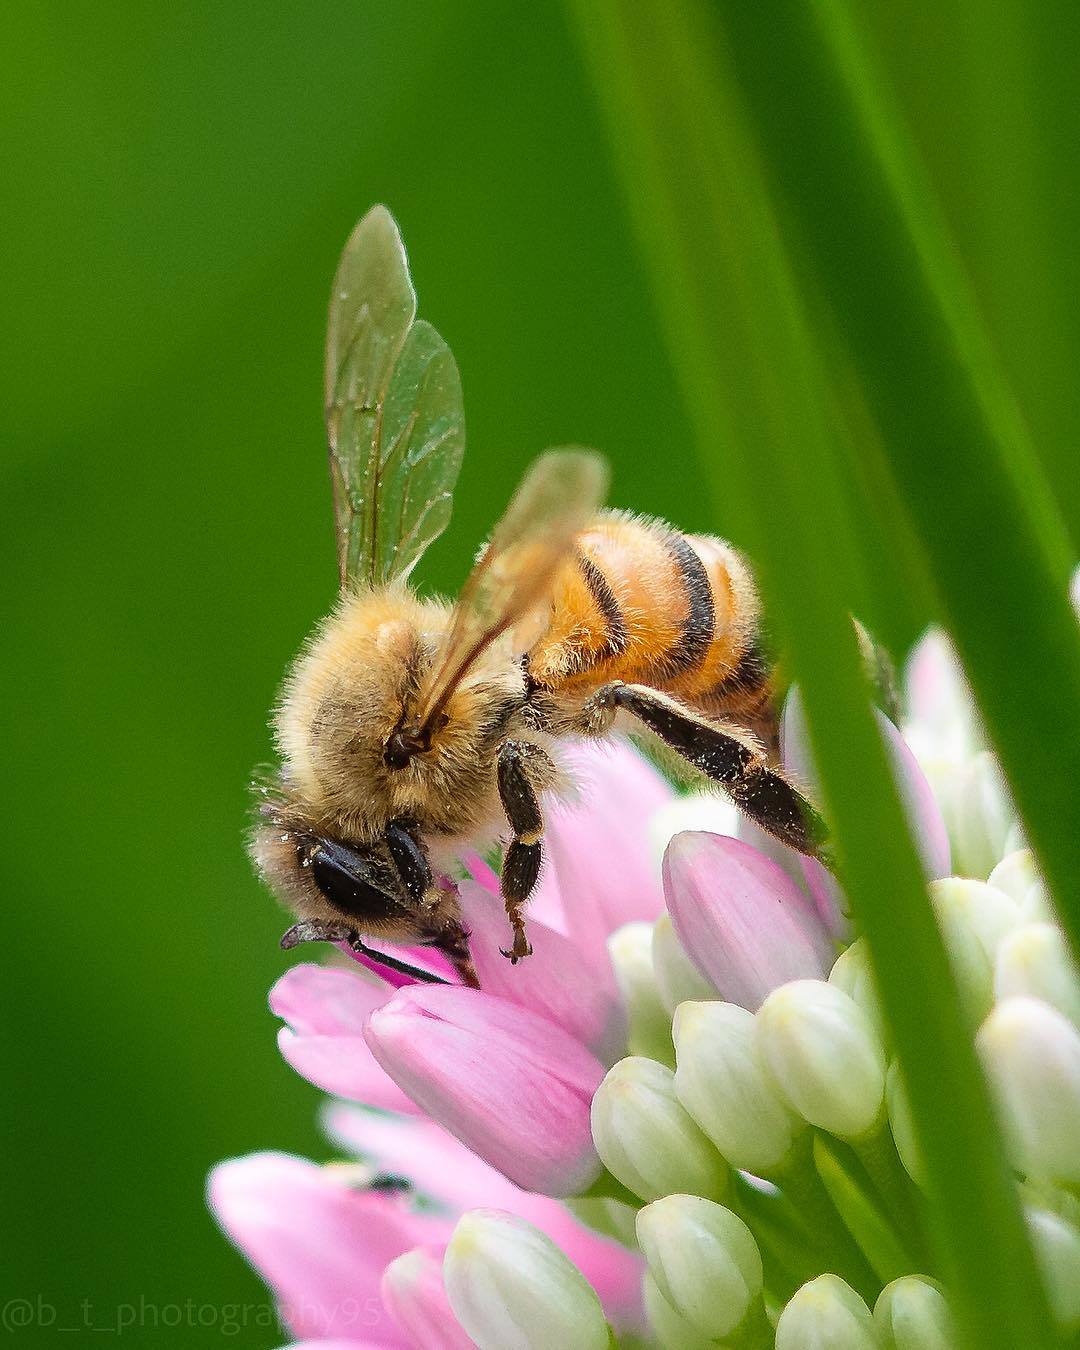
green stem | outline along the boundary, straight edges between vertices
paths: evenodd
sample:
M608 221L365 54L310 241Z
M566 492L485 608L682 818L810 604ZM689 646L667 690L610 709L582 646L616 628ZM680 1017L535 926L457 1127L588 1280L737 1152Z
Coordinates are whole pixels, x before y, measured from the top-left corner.
M878 1278L838 1213L814 1165L812 1153L812 1139L809 1130L799 1142L783 1172L773 1178L798 1213L812 1245L817 1248L821 1259L832 1272L842 1277L872 1306L882 1286Z
M766 1288L779 1304L783 1305L799 1287L819 1272L813 1254L808 1250L804 1226L791 1202L780 1192L768 1193L747 1182L737 1175L731 1206L753 1232L762 1256Z
M883 1118L877 1129L863 1139L851 1142L851 1146L873 1183L893 1222L904 1236L907 1245L917 1257L921 1267L929 1272L930 1257L919 1200L914 1185L900 1161L888 1122Z
M759 1297L754 1303L739 1330L724 1343L732 1350L772 1350L774 1342L773 1328L767 1317L763 1299Z

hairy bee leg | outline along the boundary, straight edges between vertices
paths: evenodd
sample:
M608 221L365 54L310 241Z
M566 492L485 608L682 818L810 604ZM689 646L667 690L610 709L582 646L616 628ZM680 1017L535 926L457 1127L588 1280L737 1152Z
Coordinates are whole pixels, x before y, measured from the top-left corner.
M456 969L464 984L474 988L481 987L472 962L467 929L457 920L443 917L448 894L435 883L428 858L422 846L405 823L394 821L387 827L386 836L388 846L403 883L413 900L426 912L440 916L437 928L429 941L430 945L443 953Z
M593 726L606 710L609 724L615 710L626 709L680 755L723 788L752 820L782 843L832 866L826 847L828 828L816 809L779 769L770 764L759 742L739 727L715 723L699 716L669 696L644 686L616 683L597 691L586 707L583 719Z
M345 942L356 952L367 957L388 968L418 981L437 984L450 983L442 977L370 947L361 938L356 930L345 925L327 924L315 921L301 921L291 927L281 938L280 945L283 950L289 950L304 942L316 941Z
M501 888L506 910L513 932L513 942L510 950L502 952L514 963L531 954L532 948L527 939L522 911L538 879L542 858L543 817L532 775L538 771L551 771L551 762L542 749L526 742L507 740L500 748L497 765L497 775L500 798L514 835L506 854L502 871Z

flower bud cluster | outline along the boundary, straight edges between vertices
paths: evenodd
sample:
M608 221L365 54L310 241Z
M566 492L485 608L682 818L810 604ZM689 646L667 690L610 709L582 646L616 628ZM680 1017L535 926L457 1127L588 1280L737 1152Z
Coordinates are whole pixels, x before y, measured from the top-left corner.
M686 833L671 841L664 864L670 919L615 935L612 950L629 1001L632 1048L640 1052L610 1068L592 1100L593 1139L604 1167L640 1204L636 1235L648 1267L643 1304L655 1334L663 1345L895 1347L899 1350L935 1350L953 1343L946 1297L925 1266L921 1160L900 1065L891 1053L865 939L854 940L827 968L816 945L814 918L786 872L732 838ZM1080 1184L1080 980L1029 855L1020 850L997 862L986 881L951 876L928 886L972 1033L998 1100L1011 1161L1023 1178L1021 1196L1034 1249L1057 1320L1066 1331L1080 1328L1080 1205L1071 1195ZM675 1070L657 1009L669 1006L658 967L684 971L687 958L713 989L679 1003L670 1025ZM785 1242L795 1234L810 1276L791 1289L780 1272L793 1268ZM745 916L768 913L782 896L783 921L755 930ZM660 1054L651 1061L633 1029L649 1025Z
M954 871L963 876L985 880L1003 857L1023 846L1022 832L1000 768L989 746L968 686L953 648L944 634L931 629L912 650L905 673L908 718L904 725L904 736L929 781L942 812L951 842Z
M947 1295L935 1279L925 1232L924 1168L900 1062L894 1056L866 941L853 933L845 895L819 864L786 850L708 798L678 798L628 748L577 766L604 787L591 808L555 806L548 819L551 859L530 919L536 952L519 970L500 956L504 919L497 878L477 859L460 890L481 987L374 984L351 967L294 966L270 996L287 1062L323 1090L364 1105L337 1104L326 1116L331 1139L364 1162L335 1170L276 1154L221 1164L211 1180L210 1201L223 1227L276 1288L289 1329L310 1342L372 1343L348 1311L362 1301L385 1319L375 1338L392 1346L607 1350L620 1343L692 1350L942 1350L956 1344ZM911 717L904 736L882 716L880 730L917 844L963 1012L993 1091L1037 1263L1057 1322L1071 1336L1080 1328L1080 979L946 642L931 634L918 647L907 671ZM797 698L783 718L784 762L808 790L816 780Z

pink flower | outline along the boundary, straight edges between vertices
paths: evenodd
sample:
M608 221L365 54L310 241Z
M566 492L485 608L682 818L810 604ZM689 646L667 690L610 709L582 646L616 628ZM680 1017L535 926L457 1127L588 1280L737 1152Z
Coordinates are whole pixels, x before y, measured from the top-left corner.
M459 886L466 924L470 931L472 955L482 990L545 1016L591 1049L605 1064L609 1064L624 1051L627 1031L626 1014L620 997L605 940L594 944L579 942L530 918L534 954L515 967L501 954L500 943L506 945L502 928L504 909L497 892L478 882L465 882Z
M417 1350L438 1346L441 1350L472 1350L474 1344L457 1321L450 1306L443 1283L443 1264L444 1248L416 1248L394 1259L385 1270L381 1285L383 1303Z
M418 1106L485 1160L523 1188L563 1197L585 1191L601 1172L589 1126L589 1108L593 1092L603 1076L603 1065L578 1041L554 1023L510 1001L475 990L450 986L432 987L409 986L369 1017L365 1035L374 1057Z
M518 1215L546 1233L588 1278L614 1325L627 1330L640 1324L641 1257L583 1226L559 1202L521 1191L430 1122L392 1118L338 1105L331 1114L331 1134L371 1161L355 1184L347 1167L322 1167L287 1154L257 1154L219 1164L212 1172L208 1189L210 1206L220 1225L274 1290L283 1323L298 1336L338 1338L304 1342L308 1347L333 1345L450 1350L470 1344L450 1316L441 1285L441 1254L455 1221L467 1207L496 1206ZM406 1179L440 1210L437 1214L415 1212L405 1194L362 1188L374 1168Z
M271 1008L289 1024L278 1033L281 1052L291 1066L325 1092L403 1113L425 1110L523 1185L565 1195L594 1177L599 1167L588 1139L588 1100L602 1070L625 1051L626 1016L605 943L612 929L633 918L654 917L662 910L662 891L643 826L649 815L673 795L658 773L627 745L575 748L570 768L581 785L577 802L549 810L549 852L556 860L542 878L540 902L551 924L542 923L530 906L530 933L535 953L515 968L500 953L506 941L506 921L496 879L478 858L468 859L477 882L462 883L461 895L482 992L404 985L388 1004L396 978L380 980L359 969L299 965L287 971L270 993ZM567 903L579 887L587 888L582 899ZM477 1062L485 1074L473 1082Z
M792 979L824 977L834 958L833 945L810 899L778 865L747 843L729 837L699 832L682 832L671 841L665 854L663 872L668 909L678 938L692 961L724 1000L755 1011L774 988Z
M640 1256L586 1228L551 1196L580 1194L602 1171L591 1138L589 1104L606 1066L625 1051L626 1016L605 944L612 930L633 919L655 919L663 909L662 890L646 827L650 815L674 796L662 777L626 744L572 749L568 767L581 788L570 804L547 804L546 866L528 916L534 954L516 969L500 954L508 933L497 880L477 858L467 860L476 880L460 888L482 992L453 985L414 985L368 961L330 967L302 963L289 969L271 990L270 1007L288 1024L278 1032L282 1055L295 1070L326 1092L396 1113L380 1116L338 1105L334 1128L377 1166L408 1179L444 1213L418 1215L402 1195L355 1189L341 1173L282 1155L259 1155L222 1164L211 1174L210 1203L221 1225L277 1292L287 1326L314 1348L419 1346L457 1350L469 1341L450 1319L439 1264L452 1217L479 1204L512 1212L546 1233L593 1283L614 1326L633 1328L641 1322Z
M333 1095L400 1112L416 1111L413 1103L373 1060L362 1037L370 1013L385 1002L391 991L386 984L347 968L306 964L292 966L274 985L269 996L270 1009L289 1024L278 1031L278 1046L287 1063L317 1087Z
M386 1309L379 1288L388 1262L416 1245L445 1242L454 1226L445 1219L413 1212L401 1195L353 1188L340 1173L283 1153L263 1153L219 1163L208 1178L209 1205L221 1227L267 1281L277 1297L280 1320L299 1337L338 1337L378 1347L402 1347L410 1344Z
M641 1258L619 1243L584 1226L557 1200L521 1189L432 1122L418 1119L400 1120L340 1103L329 1103L324 1114L324 1127L334 1143L385 1173L406 1177L419 1192L433 1199L449 1213L458 1214L476 1206L509 1211L546 1233L580 1270L599 1295L609 1320L619 1329L637 1326L641 1316Z

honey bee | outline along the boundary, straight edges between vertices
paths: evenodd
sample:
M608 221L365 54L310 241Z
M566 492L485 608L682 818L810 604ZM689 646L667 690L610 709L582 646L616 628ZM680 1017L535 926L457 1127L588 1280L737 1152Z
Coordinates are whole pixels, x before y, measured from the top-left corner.
M575 448L548 451L535 460L482 550L455 604L422 597L407 584L411 568L447 526L465 439L460 382L452 354L432 328L420 319L398 228L385 208L377 205L357 225L338 266L330 306L326 369L326 410L341 592L336 608L316 631L288 673L274 719L281 771L265 795L251 849L261 874L299 919L281 941L334 940L422 980L433 975L366 943L370 939L438 948L468 984L476 984L456 890L446 877L465 842L502 836L507 842L500 877L514 963L530 954L523 910L542 870L544 792L566 787L557 748L566 737L602 738L619 725L647 731L722 788L748 816L780 841L806 854L822 854L827 832L818 811L773 762L774 673L762 643L758 596L749 567L734 548L717 538L686 535L659 521L603 508L608 472L599 454Z

